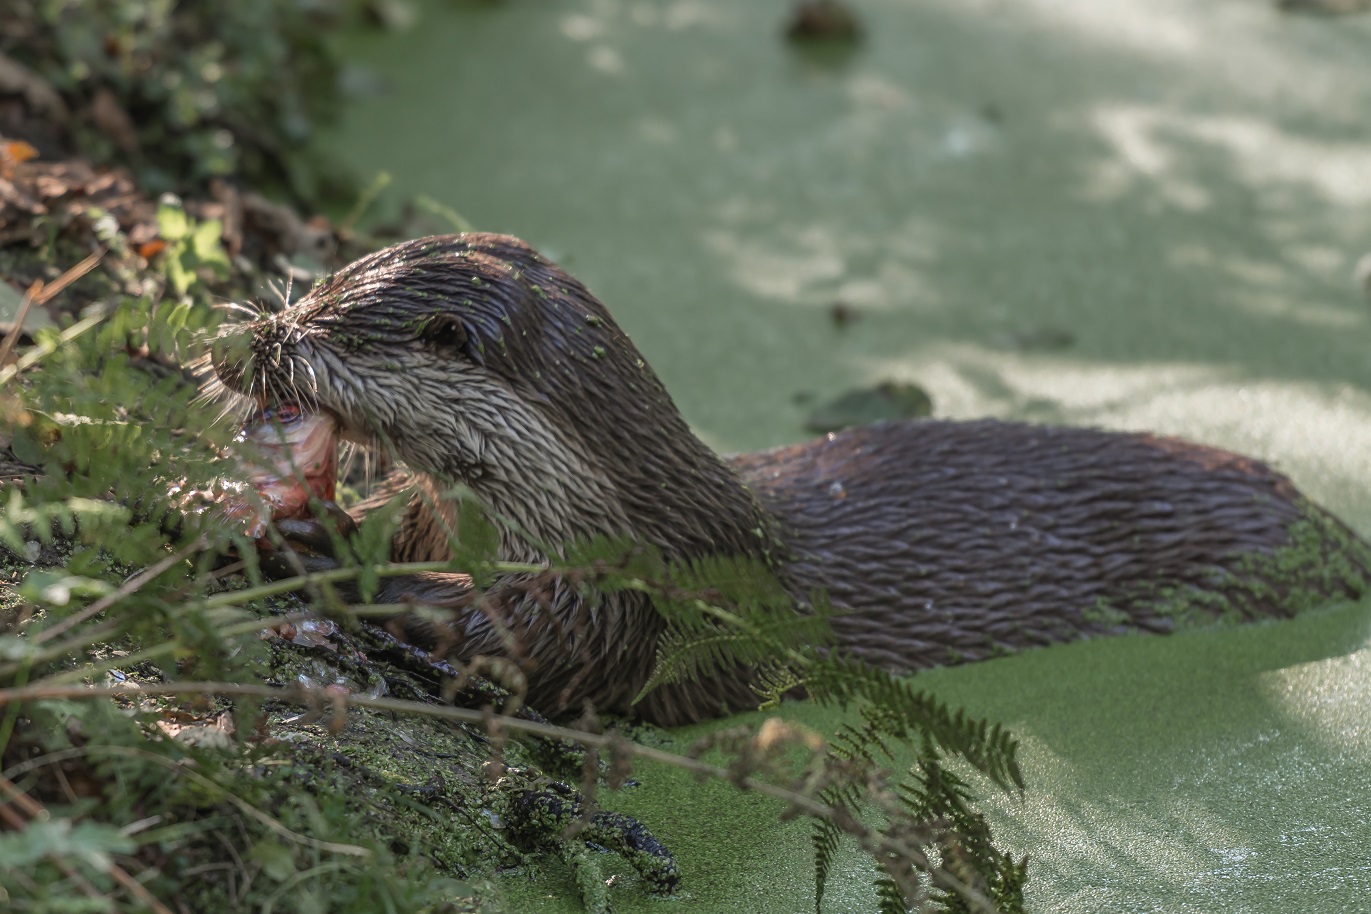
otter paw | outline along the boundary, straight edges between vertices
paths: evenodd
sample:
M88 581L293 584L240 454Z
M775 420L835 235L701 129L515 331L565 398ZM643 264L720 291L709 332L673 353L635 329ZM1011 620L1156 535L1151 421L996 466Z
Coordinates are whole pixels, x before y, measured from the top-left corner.
M342 567L343 563L336 551L337 544L357 533L357 524L342 508L330 501L320 501L327 520L308 518L279 518L273 524L283 540L284 550L267 539L258 539L258 556L263 573L272 579L292 577L302 573L317 573Z

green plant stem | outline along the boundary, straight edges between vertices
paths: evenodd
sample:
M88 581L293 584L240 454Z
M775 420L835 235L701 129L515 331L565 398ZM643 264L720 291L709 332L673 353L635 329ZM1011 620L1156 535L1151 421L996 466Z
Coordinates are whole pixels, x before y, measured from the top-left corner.
M93 617L119 601L133 594L168 569L196 552L205 548L206 542L202 539L165 558L131 578L116 591L96 601L81 611L61 620L37 634L34 639L36 643L43 644L60 634Z
M355 566L297 576L213 595L193 605L195 609L206 611L225 608L322 584L345 581L358 575L362 568ZM15 676L22 665L35 665L56 660L116 634L118 623L111 621L94 628L85 629L66 641L47 646L16 663L0 665L0 678ZM394 577L410 574L454 571L450 562L424 562L420 563L393 563L378 567L376 571L379 577ZM497 573L542 573L549 570L549 566L533 563L493 562L490 567ZM116 663L98 668L59 674L49 681L73 681L115 666L135 662L132 657L123 657ZM349 610L353 615L378 616L394 614L413 607L401 604L368 607L364 612L349 606ZM175 642L166 642L134 655L139 661L167 655L176 649ZM251 631L260 626L248 623L240 623L219 632L224 636ZM94 614L89 608L77 614L86 617ZM118 601L110 601L103 609Z
M203 610L220 609L301 589L308 585L343 581L356 576L361 568L349 567L299 576L214 595L188 607ZM110 621L93 628L87 628L66 641L48 646L24 658L22 664L39 664L59 659L116 634L119 623ZM377 568L378 576L387 577L415 573L451 571L450 563L442 562L423 563L395 563ZM150 649L152 656L161 656L175 649L175 643L165 643ZM0 665L0 678L16 675L20 663ZM542 566L509 563L509 568L519 571L542 570ZM63 674L63 681L74 681L74 677ZM406 608L391 605L392 611ZM367 612L361 615L383 614ZM140 653L140 659L148 659Z
M12 364L0 370L0 388L5 385L20 373L26 370L102 322L107 317L107 308L102 305L93 306L95 310L92 314L62 331L54 341L38 343Z

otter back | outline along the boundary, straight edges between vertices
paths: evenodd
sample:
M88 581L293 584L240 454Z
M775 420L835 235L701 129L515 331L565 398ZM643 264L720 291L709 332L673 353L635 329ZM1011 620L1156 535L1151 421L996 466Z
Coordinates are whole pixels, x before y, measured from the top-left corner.
M1368 586L1368 547L1341 523L1300 495L1288 479L1257 460L1167 437L998 422L913 421L853 429L819 441L736 457L732 463L778 521L793 554L785 573L797 595L822 586L840 614L833 622L841 644L861 657L897 670L983 658L1029 646L1133 629L1165 632L1190 622L1290 614L1311 600L1359 596Z

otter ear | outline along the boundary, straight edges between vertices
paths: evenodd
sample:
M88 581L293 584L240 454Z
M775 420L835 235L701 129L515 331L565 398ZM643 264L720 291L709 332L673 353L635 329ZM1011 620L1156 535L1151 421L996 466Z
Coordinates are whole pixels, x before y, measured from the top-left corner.
M420 336L427 341L441 347L459 350L465 350L468 340L467 330L458 317L450 313L439 312L423 320L419 330Z

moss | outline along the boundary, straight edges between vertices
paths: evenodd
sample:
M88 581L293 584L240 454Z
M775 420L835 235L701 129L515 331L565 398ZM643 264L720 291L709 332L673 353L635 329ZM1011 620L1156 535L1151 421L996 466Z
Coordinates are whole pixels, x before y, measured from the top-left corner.
M1105 597L1099 597L1092 606L1082 612L1082 620L1103 627L1111 627L1127 624L1130 615L1116 607Z
M530 849L559 848L563 858L572 867L587 910L602 910L607 901L602 896L604 885L599 868L581 852L589 842L620 855L637 871L647 889L656 894L670 894L679 887L681 875L674 857L636 819L616 813L601 811L587 815L580 797L570 786L560 782L528 777L527 772L515 772L496 786L504 791L503 813L509 829L519 842Z
M1159 581L1139 588L1112 601L1102 598L1080 615L1094 630L1106 630L1120 626L1157 627L1146 623L1151 617L1173 630L1216 624L1231 624L1269 615L1294 616L1324 606L1337 597L1357 599L1368 592L1367 568L1371 568L1371 547L1329 514L1308 503L1301 518L1289 526L1286 544L1268 552L1251 552L1236 558L1228 569L1216 567L1212 577L1202 585Z

